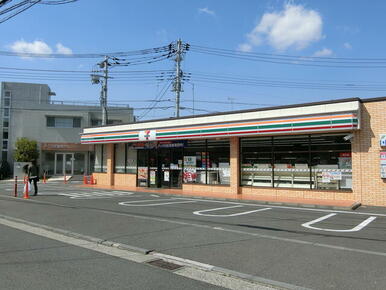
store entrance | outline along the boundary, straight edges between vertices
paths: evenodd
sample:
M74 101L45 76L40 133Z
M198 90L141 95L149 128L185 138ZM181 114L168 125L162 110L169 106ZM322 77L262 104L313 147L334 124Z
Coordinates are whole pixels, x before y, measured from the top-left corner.
M138 150L138 159L141 164L138 164L138 186L154 188L182 188L182 166L183 152L182 148L155 148L151 150Z
M55 167L54 174L57 175L73 175L74 173L74 153L55 153L55 160L54 169Z

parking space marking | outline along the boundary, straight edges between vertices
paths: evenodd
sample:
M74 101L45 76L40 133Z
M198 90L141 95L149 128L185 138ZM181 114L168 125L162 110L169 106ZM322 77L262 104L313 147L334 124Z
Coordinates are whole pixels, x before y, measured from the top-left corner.
M202 216L217 217L231 217L249 214L251 213L269 210L272 208L266 208L248 211L245 211L232 214L224 215L209 214L205 214L205 213L210 212L217 211L234 208L240 208L244 207L241 205L235 205L237 206L232 206L216 208L212 209L202 210L198 211L194 211L193 214Z
M198 201L196 200L189 199L173 198L170 198L166 199L160 199L156 200L156 204L154 199L129 201L122 202L118 203L119 205L137 207L156 206L168 205L173 204L192 203L194 203ZM140 203L145 203L147 202L152 202L154 203L142 204ZM178 201L181 200L183 201Z
M332 217L336 215L336 213L332 213L325 216L323 216L319 218L306 223L303 223L302 226L308 228L316 230L326 231L333 232L354 232L362 230L365 227L369 224L377 218L373 216L372 216L368 218L361 223L351 229L342 230L332 229L321 228L317 227L311 226L312 225Z
M111 192L106 192L104 191L100 192L95 191L91 192L85 193L74 192L57 194L63 196L67 196L72 199L100 199L117 197L130 196L135 194L132 192L115 191Z

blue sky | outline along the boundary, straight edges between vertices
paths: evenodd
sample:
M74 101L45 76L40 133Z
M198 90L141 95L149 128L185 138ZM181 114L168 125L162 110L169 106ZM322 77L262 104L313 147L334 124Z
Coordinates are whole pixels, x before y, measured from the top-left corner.
M71 53L93 53L137 50L166 45L180 37L185 42L194 45L258 53L278 54L327 58L386 58L386 43L384 36L386 2L380 0L366 1L315 1L241 0L181 1L173 0L136 0L124 1L80 0L75 3L57 6L37 5L0 25L0 51L11 51L58 52ZM181 106L192 108L194 95L194 108L211 112L253 108L265 105L280 105L352 97L373 97L386 95L385 68L340 68L305 66L294 64L275 64L214 56L188 51L183 62L183 71L193 73L206 73L216 76L230 75L242 78L247 77L264 78L270 82L275 81L275 86L216 83L206 82L192 79L190 84L185 83ZM135 108L147 108L151 103L142 101L154 99L165 84L151 81L146 83L124 82L111 82L109 89L109 102L116 104L128 104ZM0 75L1 80L47 83L56 94L55 100L98 102L99 86L88 81L38 80L23 79L20 75L9 78ZM0 56L1 67L73 70L91 70L98 59L53 59L27 58ZM336 83L345 89L315 87L311 88L281 86L284 82ZM174 69L174 61L166 60L156 64L127 67L124 70L147 70ZM143 119L173 116L173 109L159 110L153 109ZM169 91L162 99L173 99L175 94ZM363 84L367 89L351 89L352 85ZM165 101L156 106L173 106L173 102ZM182 110L183 115L193 114L191 109ZM196 115L206 111L195 111ZM135 113L141 115L142 110Z

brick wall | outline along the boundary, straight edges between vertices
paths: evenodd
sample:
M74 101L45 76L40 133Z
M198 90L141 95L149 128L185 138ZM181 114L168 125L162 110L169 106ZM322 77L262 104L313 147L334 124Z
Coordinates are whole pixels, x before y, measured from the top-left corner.
M136 174L116 174L118 173L114 174L114 185L117 186L121 186L136 187Z
M361 105L361 129L357 132L355 132L352 144L353 178L353 192L356 200L360 201L365 205L386 206L386 180L380 178L380 159L379 154L382 149L379 143L379 135L386 132L386 101L380 101L376 102L366 102Z
M352 143L353 192L341 191L305 190L299 189L244 187L240 187L239 184L240 165L239 160L239 137L230 137L230 160L231 182L231 186L202 185L196 184L183 184L183 190L188 191L206 192L232 194L255 195L271 197L281 197L311 199L352 200L359 201L365 205L386 206L386 180L380 178L380 165L379 154L382 149L379 144L379 134L386 134L386 101L380 101L376 102L366 102L361 104L361 130L354 132ZM113 174L114 163L114 155L113 144L108 144L107 149L107 173L93 173L94 177L99 185L111 185L132 186L136 185L136 174Z
M92 173L94 180L97 185L111 185L107 174L105 173Z

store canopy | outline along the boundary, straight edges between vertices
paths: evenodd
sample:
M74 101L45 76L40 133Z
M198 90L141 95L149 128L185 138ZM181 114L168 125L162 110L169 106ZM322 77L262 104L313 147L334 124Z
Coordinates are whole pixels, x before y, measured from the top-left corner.
M253 110L223 113L208 115L140 122L131 124L107 126L91 128L85 128L81 137L81 144L103 143L134 142L207 138L221 137L292 134L339 131L350 131L359 129L360 103L358 99L351 99L332 102L314 103L284 107L268 108Z

